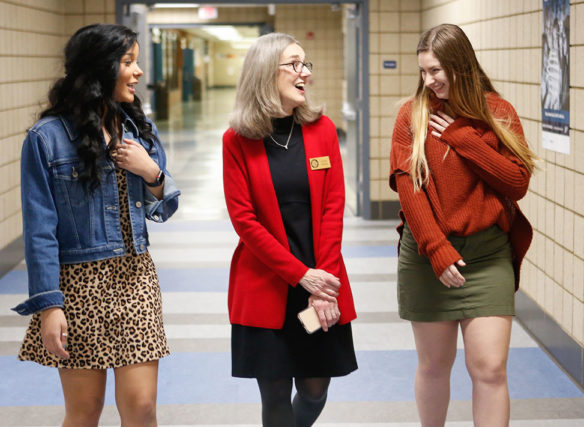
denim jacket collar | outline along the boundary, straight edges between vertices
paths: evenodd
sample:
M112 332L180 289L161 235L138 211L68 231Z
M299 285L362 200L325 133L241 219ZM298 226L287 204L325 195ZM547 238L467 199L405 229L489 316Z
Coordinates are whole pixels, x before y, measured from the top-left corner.
M78 139L79 135L77 128L74 124L72 120L66 116L62 115L60 115L60 119L67 134L67 135L71 141L74 141Z
M123 109L121 109L122 117L122 125L126 131L129 131L133 133L136 137L139 136L139 130L137 126L129 116Z

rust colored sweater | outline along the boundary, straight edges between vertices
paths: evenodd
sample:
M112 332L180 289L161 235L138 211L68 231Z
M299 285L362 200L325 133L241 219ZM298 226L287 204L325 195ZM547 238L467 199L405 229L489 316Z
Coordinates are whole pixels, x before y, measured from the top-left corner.
M521 161L512 154L498 139L494 132L483 122L460 117L447 127L440 139L428 132L425 150L430 172L429 183L416 193L409 172L409 160L412 142L411 121L411 100L400 108L394 128L390 158L390 187L399 194L402 210L399 216L407 222L418 245L420 253L428 257L438 278L448 266L463 258L446 239L448 235L468 236L496 224L504 231L509 233L513 251L513 262L516 274L516 287L518 287L520 265L533 237L531 227L515 202L524 196L529 184L530 174ZM523 131L518 117L512 105L495 94L487 94L487 101L494 117L509 120L512 130L523 137ZM434 112L443 109L442 102L434 97L432 104Z

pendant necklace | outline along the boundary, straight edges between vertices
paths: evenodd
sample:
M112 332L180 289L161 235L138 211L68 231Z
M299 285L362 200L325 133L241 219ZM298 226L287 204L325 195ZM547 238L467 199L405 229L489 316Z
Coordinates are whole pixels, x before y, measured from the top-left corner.
M285 149L286 150L288 149L288 145L290 141L292 133L293 133L294 125L294 120L292 120L292 125L287 139L285 144L282 144L277 141L273 138L271 134L269 136L272 141L277 145Z

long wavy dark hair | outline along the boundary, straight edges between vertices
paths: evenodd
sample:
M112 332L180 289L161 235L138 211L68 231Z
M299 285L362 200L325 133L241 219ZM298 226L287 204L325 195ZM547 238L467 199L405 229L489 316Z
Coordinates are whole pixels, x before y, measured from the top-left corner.
M79 179L93 190L99 186L101 172L100 163L117 144L121 110L125 111L136 124L141 137L153 143L154 137L151 125L143 112L139 98L135 95L133 103L120 103L112 99L119 72L121 58L137 43L137 34L126 26L105 24L94 24L79 29L69 40L64 50L65 64L65 76L57 80L49 91L49 106L40 114L41 118L48 116L63 115L73 120L81 136L81 140L76 150L81 164ZM105 148L102 136L102 124L111 136L110 144Z

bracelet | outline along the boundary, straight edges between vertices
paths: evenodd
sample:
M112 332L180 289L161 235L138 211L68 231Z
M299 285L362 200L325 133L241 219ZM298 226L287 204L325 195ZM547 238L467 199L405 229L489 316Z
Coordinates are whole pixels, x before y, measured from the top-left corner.
M150 183L145 181L146 185L151 187L155 187L160 186L163 182L165 177L164 172L160 169L156 177L154 182L150 182Z

